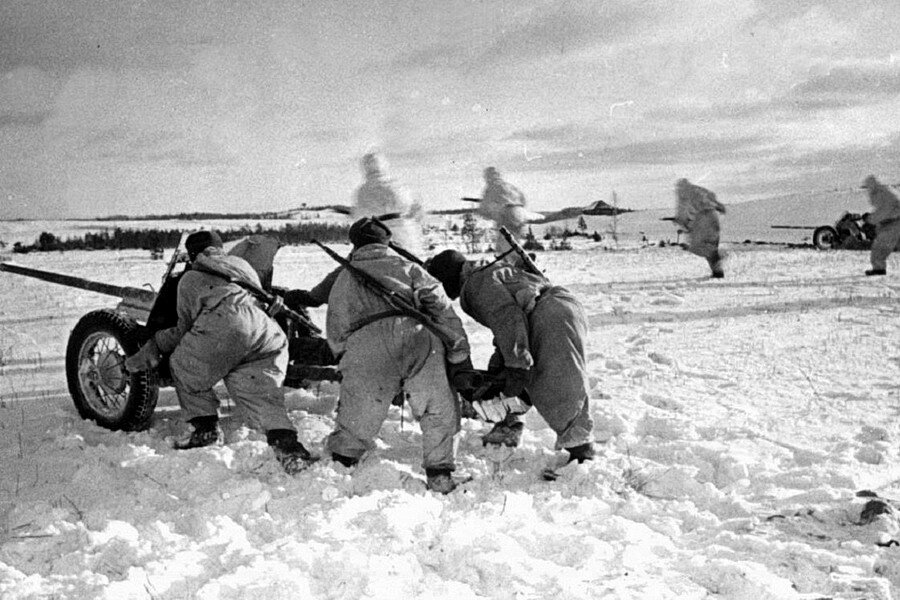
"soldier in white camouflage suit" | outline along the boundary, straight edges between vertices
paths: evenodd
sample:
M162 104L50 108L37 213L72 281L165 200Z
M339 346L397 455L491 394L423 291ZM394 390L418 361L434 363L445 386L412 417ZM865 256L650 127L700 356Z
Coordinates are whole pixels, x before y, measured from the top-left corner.
M180 406L193 431L189 438L176 443L176 449L188 449L221 443L218 421L219 399L212 388L221 380L250 425L265 432L269 444L288 473L300 472L313 458L297 438L297 433L286 412L282 385L288 362L287 339L282 330L245 288L228 281L228 277L261 288L259 277L251 265L241 258L224 254L220 237L215 232L201 231L190 235L186 242L190 265L177 284L177 325L156 332L140 351L126 361L126 366L131 372L156 368L162 354L171 353L170 365Z
M326 325L328 341L339 362L342 379L334 431L326 439L325 446L335 460L347 466L355 465L366 451L370 450L394 400L400 394L409 405L422 430L423 462L429 489L447 494L457 486L451 475L455 467L453 438L459 430L459 414L456 396L450 385L454 368L471 369L468 341L461 322L439 283L420 266L401 257L387 246L391 238L391 231L377 219L364 218L353 224L348 235L354 247L349 262L389 288L392 293L408 301L445 331L453 343L445 343L416 319L394 308L386 299L367 287L347 268L340 269L330 289Z
M588 327L587 318L581 303L564 287L551 285L543 276L533 274L503 261L467 261L459 251L447 250L436 255L425 264L429 272L441 281L450 299L459 298L461 309L492 332L495 352L488 370L495 372L502 383L501 395L495 400L487 400L490 410L480 410L498 424L488 435L502 440L501 429L511 424L504 419L522 408L513 398L526 396L557 435L556 447L567 450L571 460L582 462L594 458L593 421L590 412L588 375L586 365L585 343Z
M494 243L495 253L500 254L509 250L510 246L506 240L499 232L499 227L505 227L515 239L521 238L524 225L527 221L525 208L526 202L524 194L515 186L502 179L500 172L494 167L487 167L483 173L485 184L478 210L478 214L493 221L495 229L495 238ZM510 254L506 261L517 265L518 257L514 254Z
M354 192L354 202L351 208L351 217L355 221L365 217L378 217L390 228L394 242L415 253L422 252L422 221L424 210L420 204L411 200L408 191L393 178L388 175L388 162L380 153L371 152L365 154L361 160L361 166L365 181Z
M872 212L866 215L865 220L876 227L876 236L870 250L870 260L872 268L865 271L866 275L871 276L886 275L887 258L897 247L900 242L900 200L888 187L880 183L874 175L869 175L864 181L862 187L868 191L870 202L873 208Z
M676 184L677 206L674 221L686 231L689 237L688 251L706 259L710 267L712 278L723 278L722 256L719 250L720 228L718 213L726 213L725 208L717 199L715 194L708 189L691 184L687 179L679 179Z

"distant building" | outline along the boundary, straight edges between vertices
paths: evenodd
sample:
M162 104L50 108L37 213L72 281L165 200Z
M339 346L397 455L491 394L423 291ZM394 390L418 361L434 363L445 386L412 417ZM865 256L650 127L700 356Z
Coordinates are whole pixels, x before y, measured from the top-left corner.
M619 208L613 206L601 200L595 201L582 210L580 214L594 216L612 216L633 211L631 209Z
M625 208L615 207L599 199L585 207L568 207L552 213L545 213L545 219L541 222L546 223L562 220L571 219L575 219L583 215L594 216L614 216L624 213L633 212L633 210Z

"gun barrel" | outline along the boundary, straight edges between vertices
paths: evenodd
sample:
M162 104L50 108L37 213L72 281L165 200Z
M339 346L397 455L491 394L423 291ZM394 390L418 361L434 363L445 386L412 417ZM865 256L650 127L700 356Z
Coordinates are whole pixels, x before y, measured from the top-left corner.
M126 286L121 286L94 281L78 277L28 267L10 262L0 262L0 271L31 277L45 281L129 300L131 304L151 307L156 297L156 293L148 289Z

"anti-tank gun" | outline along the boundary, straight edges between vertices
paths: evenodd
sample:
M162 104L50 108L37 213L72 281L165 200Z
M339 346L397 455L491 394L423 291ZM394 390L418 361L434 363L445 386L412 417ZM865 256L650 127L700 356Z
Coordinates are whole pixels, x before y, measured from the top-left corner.
M154 331L173 325L177 319L175 308L177 283L187 264L187 254L181 250L184 238L169 262L158 293L144 288L114 285L73 276L24 266L11 262L0 262L1 271L120 298L116 307L94 310L82 316L70 333L66 347L65 366L68 389L79 415L111 430L140 431L148 427L157 403L159 388L173 385L166 360L156 369L133 374L124 367L125 359L138 351ZM299 389L317 381L340 379L336 362L319 330L305 313L279 307L280 297L271 285L274 258L278 248L278 241L262 236L251 236L238 244L229 252L246 258L260 275L264 288L253 293L273 314L289 339L289 362L285 386Z
M868 214L844 212L834 225L807 226L803 225L772 225L772 229L804 229L813 231L811 240L814 247L820 250L836 249L863 250L869 249L876 236L875 226L868 222Z

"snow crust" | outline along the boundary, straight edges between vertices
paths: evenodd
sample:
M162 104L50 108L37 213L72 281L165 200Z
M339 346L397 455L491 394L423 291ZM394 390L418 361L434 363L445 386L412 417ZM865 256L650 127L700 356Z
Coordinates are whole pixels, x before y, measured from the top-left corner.
M170 443L184 432L173 390L164 389L150 430L138 433L111 432L79 418L67 393L63 360L68 333L83 313L116 304L108 297L0 273L0 599L47 598L159 599L430 598L462 599L713 598L739 599L890 598L900 594L900 529L895 511L864 522L865 489L887 498L900 498L899 256L891 256L887 278L866 278L867 253L729 245L725 280L707 280L705 262L675 247L605 246L577 240L573 252L540 252L538 262L554 283L569 287L584 303L590 318L589 357L592 408L603 455L591 463L562 467L557 482L541 481L540 470L562 458L553 453L553 435L534 412L527 414L523 445L507 456L487 452L479 440L489 427L467 419L458 438L458 475L473 478L447 497L426 492L420 461L420 432L408 414L394 408L382 431L378 449L353 471L324 459L296 478L283 474L261 435L242 426L227 399L223 405L226 446L177 452ZM163 264L137 251L16 255L20 263L123 285L157 285ZM317 453L331 428L338 387L327 382L288 393L288 408L302 440ZM287 247L277 257L275 285L309 288L332 267L329 258L313 247ZM465 316L477 365L484 365L491 351L490 334ZM312 314L323 325L324 308Z

